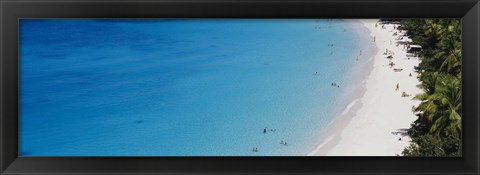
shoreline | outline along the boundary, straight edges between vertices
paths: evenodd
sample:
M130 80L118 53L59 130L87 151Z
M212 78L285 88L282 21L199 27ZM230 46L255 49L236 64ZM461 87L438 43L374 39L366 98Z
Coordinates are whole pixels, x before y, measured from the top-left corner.
M407 132L411 124L417 117L411 110L413 105L417 106L421 102L411 99L417 94L422 92L416 85L420 83L414 70L414 66L417 66L420 61L416 58L407 59L403 45L396 46L396 36L392 35L399 30L393 30L393 24L386 24L383 30L380 24L375 28L376 19L356 20L362 25L370 31L371 42L373 42L373 37L376 37L376 41L373 47L377 46L378 52L372 55L373 59L373 65L367 75L365 80L360 82L362 89L358 90L361 94L348 100L351 101L339 116L334 119L332 123L328 126L328 130L324 137L322 142L312 151L306 156L391 156L400 155L404 148L409 145L411 140L408 136ZM399 72L396 72L388 65L389 61L384 54L385 49L393 50L394 59L392 60L395 64L394 68L403 69ZM412 95L408 97L401 97L402 91ZM400 89L396 92L395 87L398 82ZM412 77L408 76L411 72Z

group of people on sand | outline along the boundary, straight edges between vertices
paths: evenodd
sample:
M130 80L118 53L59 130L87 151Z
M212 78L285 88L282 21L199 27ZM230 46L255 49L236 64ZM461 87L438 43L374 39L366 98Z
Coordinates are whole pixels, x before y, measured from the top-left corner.
M383 23L382 25L382 29L385 29L385 25ZM378 23L379 22L375 23L375 27L378 27Z
M382 26L382 29L386 29L385 24L382 24L381 28ZM393 28L394 30L397 29L397 25L394 25ZM376 24L375 22L375 27L379 26L378 25L378 21Z
M393 62L393 58L394 58L392 53L394 52L392 52L387 49L386 50L384 53L384 55L389 55L385 58L389 59L389 61L390 61L388 65L391 67L389 68L394 68L395 63Z
M385 55L393 55L393 51L386 49L386 51L382 54Z
M333 82L331 84L332 87L336 87L339 88L340 86Z
M395 64L393 61L393 54L392 50L386 49L383 55L386 55L386 58L390 59L388 64L395 72L399 72L403 70L403 69L394 68ZM401 97L409 97L412 95L405 92L402 92ZM397 83L395 87L395 91L399 91L400 89L399 83ZM414 104L411 109L412 112L415 112L416 108ZM405 50L408 45L408 43L402 46L405 48L402 50ZM393 36L396 36L400 34L396 32L395 32L394 31ZM398 28L395 24L393 27L394 30ZM385 25L383 23L382 25L382 29L385 29ZM402 137L400 137L399 136L398 141L402 141ZM396 42L396 47L398 47L400 43ZM412 77L412 73L409 73L408 77ZM392 45L392 41L390 41L390 45ZM375 24L375 28L376 27L379 25ZM375 39L374 37L374 41L375 43ZM404 37L400 38L403 39L403 38Z
M390 54L385 58L389 59L389 63L387 64L391 67L389 68L393 68L395 72L399 72L403 70L404 69L399 69L394 67L395 65L394 61L393 63L393 58L394 58L392 54L392 52L387 49L386 48L386 53L385 51L384 55Z
M391 67L389 68L394 68L394 70L395 72L399 72L403 70L404 69L399 69L394 67L395 65L395 63L393 61L393 54L392 50L386 49L385 48L385 53L384 51L383 55L388 55L387 58L389 59L389 63L387 64ZM409 97L412 95L407 93L405 93L407 92L402 92L401 97ZM398 91L400 89L399 84L400 83L397 83L395 89L395 91ZM383 23L382 25L382 29L385 29L385 25ZM398 33L396 32L394 32L393 35L394 36L398 35ZM396 27L398 26L394 25L394 30L398 28ZM409 77L412 77L412 75L413 74L409 73ZM413 112L415 107L415 106L413 106L412 109ZM379 26L378 25L376 22L375 27ZM398 44L397 42L397 46L398 48ZM374 40L375 42L375 37ZM401 140L400 138L399 140Z

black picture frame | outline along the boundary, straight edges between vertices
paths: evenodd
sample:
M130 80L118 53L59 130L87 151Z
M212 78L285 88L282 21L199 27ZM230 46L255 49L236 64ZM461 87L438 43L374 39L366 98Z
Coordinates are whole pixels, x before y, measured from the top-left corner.
M478 0L306 0L293 1L267 0L153 0L43 0L0 0L0 57L0 174L479 174L479 118L478 114L479 80L480 4ZM18 157L18 22L19 18L462 18L463 56L462 60L463 90L463 156L459 158L433 158L391 157Z

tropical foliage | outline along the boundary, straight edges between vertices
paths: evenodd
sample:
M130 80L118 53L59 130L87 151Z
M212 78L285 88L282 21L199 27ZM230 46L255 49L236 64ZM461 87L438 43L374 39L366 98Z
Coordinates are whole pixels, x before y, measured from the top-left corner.
M423 49L421 53L422 63L416 68L420 75L421 84L417 86L425 91L413 98L422 102L415 110L418 118L412 125L409 134L412 138L412 144L403 150L403 155L408 156L461 156L461 144L462 128L461 124L462 116L461 70L461 29L460 20L456 19L402 19L400 22L400 29L409 31L407 33L412 39L414 44L421 45Z

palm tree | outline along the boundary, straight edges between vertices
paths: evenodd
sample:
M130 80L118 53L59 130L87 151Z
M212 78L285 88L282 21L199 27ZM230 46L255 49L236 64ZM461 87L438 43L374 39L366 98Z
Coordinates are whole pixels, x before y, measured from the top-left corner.
M422 82L418 87L425 91L413 98L422 101L416 109L418 118L413 124L409 133L412 138L412 145L404 150L404 155L417 156L429 156L433 155L454 156L461 155L461 146L460 142L461 136L462 103L461 84L461 33L460 20L456 19L427 19L413 20L405 19L400 22L403 29L409 30L408 34L412 37L414 43L422 45L423 48L422 53L423 60L417 68L417 70L422 71L420 78Z
M462 104L461 97L461 91L460 80L452 76L435 72L424 76L423 77L423 83L418 86L426 92L415 96L414 99L421 100L420 105L415 109L418 113L419 119L418 118L419 125L429 128L429 132L436 135L445 134L449 135L447 128L452 128L461 133L461 108Z
M419 112L418 117L419 115L418 124L428 128L431 126L435 117L437 109L437 105L435 103L435 91L439 78L438 74L439 73L435 72L433 73L426 73L422 74L421 78L423 83L418 85L419 88L423 89L424 93L418 94L418 95L414 97L414 99L422 101L419 106L415 108L415 112Z
M435 20L433 19L425 19L425 24L423 28L427 37L432 37L436 40L434 41L438 41L438 38L441 38L445 32L446 30L446 28L444 27Z
M447 27L443 29L445 31L440 32L439 38L439 42L435 45L437 49L435 49L432 58L436 61L432 61L436 70L440 70L442 72L454 75L460 74L461 60L461 45L460 28L460 24L458 20L452 20L448 21L443 21ZM427 26L434 27L439 25L434 24L425 25ZM430 29L430 32L435 29Z
M435 88L439 79L439 73L437 72L430 73L428 72L423 72L421 75L421 77L422 83L416 86L424 90L427 95L431 95L435 92ZM416 99L421 100L423 100L424 99L418 98Z
M456 75L460 73L461 67L461 51L460 46L461 42L457 41L449 40L447 45L447 49L441 51L437 53L438 55L439 56L443 58L443 62L440 66L440 71L454 75ZM452 38L454 37L450 37L448 38Z
M461 133L461 116L462 102L461 87L460 80L452 76L448 76L444 79L437 85L436 91L434 95L438 101L438 105L435 122L433 124L430 130L431 133L438 135L444 132L449 132L448 128L454 129L459 133ZM447 135L454 133L445 133Z

